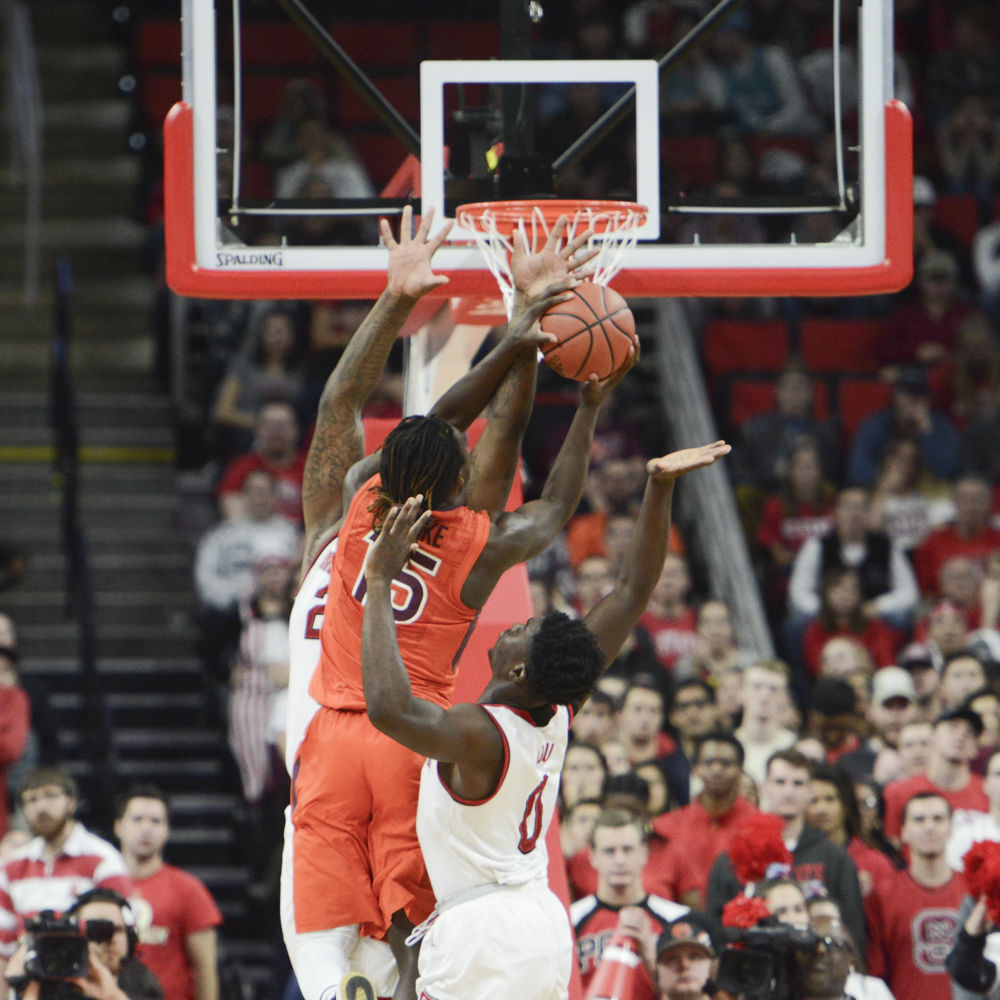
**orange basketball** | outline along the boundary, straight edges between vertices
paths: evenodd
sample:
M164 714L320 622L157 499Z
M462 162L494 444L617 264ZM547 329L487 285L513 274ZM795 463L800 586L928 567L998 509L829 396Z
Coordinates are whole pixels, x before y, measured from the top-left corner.
M593 371L602 380L609 378L626 362L630 346L638 345L634 318L624 298L611 288L585 282L571 291L573 298L557 304L542 315L540 322L542 330L556 335L558 342L543 348L544 361L562 377L585 382Z

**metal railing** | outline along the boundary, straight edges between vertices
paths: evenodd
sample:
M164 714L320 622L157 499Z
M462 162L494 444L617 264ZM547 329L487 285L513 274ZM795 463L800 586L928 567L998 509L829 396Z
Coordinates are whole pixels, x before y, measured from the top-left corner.
M28 7L22 0L0 0L3 5L5 24L5 59L7 68L5 94L11 138L10 174L14 181L25 186L25 203L23 299L26 305L34 305L38 301L41 260L41 215L44 168L43 147L43 107L37 54Z
M69 365L69 351L71 342L73 283L71 266L67 258L59 258L56 267L52 342L49 420L54 432L55 450L55 473L61 487L61 542L66 558L66 617L78 623L77 648L84 700L84 756L97 766L108 761L110 750L109 726L104 711L97 665L97 637L94 593L87 541L80 518L79 427L74 388Z

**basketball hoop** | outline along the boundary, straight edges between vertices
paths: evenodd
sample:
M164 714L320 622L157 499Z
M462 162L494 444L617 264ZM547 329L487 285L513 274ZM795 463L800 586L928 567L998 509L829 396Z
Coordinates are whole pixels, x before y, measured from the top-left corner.
M506 201L471 203L458 206L456 216L459 226L470 231L500 289L507 318L512 314L515 290L510 263L515 231L524 232L530 249L542 246L559 217L566 216L568 220L560 245L572 241L576 234L593 228L594 234L587 243L589 248L597 248L599 252L589 266L591 273L586 277L595 284L607 285L624 263L628 252L634 247L638 229L646 220L646 207L637 203L618 201L591 201L579 200Z

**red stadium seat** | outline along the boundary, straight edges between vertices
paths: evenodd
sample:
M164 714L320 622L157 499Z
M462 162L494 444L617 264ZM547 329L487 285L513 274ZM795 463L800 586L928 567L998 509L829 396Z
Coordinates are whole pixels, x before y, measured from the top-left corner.
M367 72L374 68L397 67L413 67L419 63L417 44L417 27L414 21L381 21L377 22L377 30L373 30L373 23L369 21L355 22L335 22L329 25L330 34L349 56Z
M874 372L878 370L877 344L885 328L882 320L856 320L816 318L803 320L800 327L800 352L806 368L812 372Z
M149 127L158 129L162 127L166 115L175 102L181 101L182 91L182 84L180 72L168 74L145 74L140 85L141 104L145 123Z
M390 179L406 157L407 151L400 140L390 134L382 132L365 132L355 131L350 134L350 143L365 167L376 188L381 189Z
M486 21L449 21L431 21L427 24L426 45L426 58L431 60L460 58L472 60L500 58L500 29L498 20Z
M661 163L666 166L675 188L679 190L689 190L693 188L710 186L716 181L718 170L718 148L715 138L711 136L692 136L676 137L666 136L661 141Z
M775 397L775 383L773 379L755 379L734 377L730 382L728 392L728 417L731 427L737 428L750 417L773 410ZM813 416L821 420L827 419L829 414L829 393L825 382L820 379L813 379L815 400Z
M137 25L135 41L135 59L140 70L148 70L152 68L181 68L181 24L179 19L147 19Z
M294 67L307 69L317 66L320 61L318 49L302 29L295 24L282 21L251 21L243 24L241 34L242 65L244 69L259 67L271 68Z
M371 78L373 84L406 121L414 125L419 124L419 89L409 75L392 76L384 74L374 74ZM335 115L338 127L345 128L359 124L376 123L379 119L377 115L351 86L344 81L338 81Z
M872 413L887 406L891 398L891 387L888 383L875 378L857 378L845 377L838 380L837 391L838 414L845 442L849 442L861 422Z
M979 228L978 211L978 204L975 196L971 194L945 194L939 196L933 210L932 218L939 225L948 230L966 247L971 247L975 235Z
M711 374L757 372L777 372L787 363L789 351L788 331L784 322L779 320L756 321L744 320L711 320L704 326L702 341L702 351L705 364Z

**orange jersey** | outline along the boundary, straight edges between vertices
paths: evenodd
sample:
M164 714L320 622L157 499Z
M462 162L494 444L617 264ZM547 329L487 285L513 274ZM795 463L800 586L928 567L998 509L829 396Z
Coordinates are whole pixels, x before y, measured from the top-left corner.
M490 531L490 515L463 506L434 512L433 522L419 541L419 549L393 582L392 601L400 649L415 695L445 706L451 705L457 661L479 611L465 606L460 597L464 582L483 549ZM368 505L373 501L369 488L379 480L376 475L361 488L352 501L339 536L321 632L321 660L310 686L310 695L329 708L365 710L360 659L365 582L364 564L374 538Z

